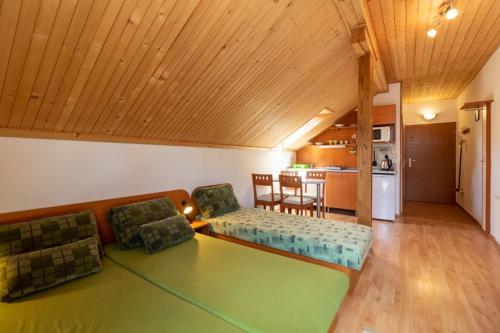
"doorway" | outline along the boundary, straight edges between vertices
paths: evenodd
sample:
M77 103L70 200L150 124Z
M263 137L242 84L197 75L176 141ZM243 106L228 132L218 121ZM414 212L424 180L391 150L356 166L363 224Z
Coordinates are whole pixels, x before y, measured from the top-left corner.
M448 123L442 123L419 125L411 125L405 126L405 145L404 150L405 158L404 162L405 166L405 200L450 204L455 203L455 195L456 155L455 149L456 133L456 122L450 122Z

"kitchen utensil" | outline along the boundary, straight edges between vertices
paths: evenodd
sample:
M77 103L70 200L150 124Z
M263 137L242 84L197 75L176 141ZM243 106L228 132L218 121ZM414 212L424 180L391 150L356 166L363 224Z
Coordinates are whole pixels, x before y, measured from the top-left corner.
M375 167L377 166L376 155L375 149L373 152L373 159L372 166Z
M393 164L391 158L390 160L388 156L386 153L384 160L382 160L381 165L381 170L392 170L392 168Z

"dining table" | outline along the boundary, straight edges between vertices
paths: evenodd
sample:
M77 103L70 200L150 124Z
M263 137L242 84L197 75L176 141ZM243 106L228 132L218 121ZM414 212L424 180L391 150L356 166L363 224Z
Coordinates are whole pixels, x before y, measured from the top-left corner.
M320 218L321 216L321 199L320 201L321 195L321 186L325 184L326 184L326 180L322 179L309 178L302 178L302 183L308 185L316 185L316 199L317 197L316 203L316 207L317 217ZM273 179L273 182L278 183L279 183L279 179Z

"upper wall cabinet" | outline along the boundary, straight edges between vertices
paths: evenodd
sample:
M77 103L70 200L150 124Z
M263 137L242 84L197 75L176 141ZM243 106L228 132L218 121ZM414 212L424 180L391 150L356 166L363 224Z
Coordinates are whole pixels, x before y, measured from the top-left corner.
M377 106L373 107L373 126L386 125L396 125L396 105L385 105L383 106ZM357 112L353 110L347 113L341 117L335 122L336 124L355 125L357 124Z
M396 109L395 105L387 105L383 106L379 106L373 107L373 124L374 126L383 125L395 125L396 123Z

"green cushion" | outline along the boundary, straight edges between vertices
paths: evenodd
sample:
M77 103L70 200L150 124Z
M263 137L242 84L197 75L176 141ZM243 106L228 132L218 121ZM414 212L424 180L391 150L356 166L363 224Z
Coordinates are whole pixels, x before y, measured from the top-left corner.
M139 233L144 244L146 253L151 254L180 243L190 239L194 236L195 232L186 219L184 215L176 215L176 216L142 225L139 228Z
M78 213L44 218L26 222L4 225L0 225L0 257L8 255L14 255L52 247L70 243L93 236L96 238L100 246L98 231L95 216L91 210L86 210Z
M255 208L241 208L240 210L207 220L210 224L210 230L217 233L285 251L344 266L355 269L360 270L371 248L373 237L373 232L372 228L364 225L358 224L276 212Z
M46 249L10 256L5 256L0 258L0 297L2 301L9 301L42 290L46 289L76 278L100 271L102 268L97 241L93 236L76 242Z
M103 262L103 271L29 296L9 303L0 303L0 333L46 333L50 332L107 333L135 333L196 332L219 333L242 332L242 330L179 298L162 290L104 257Z
M229 184L219 184L210 186L200 187L194 190L192 196L204 218L210 218L222 215L226 213L238 210L240 206L234 194L232 186Z
M175 205L169 198L160 198L121 206L113 207L110 212L109 221L111 225L120 249L124 250L141 246L142 242L139 232L139 225L149 223L180 214Z
M210 237L197 233L194 238L151 256L146 255L142 250L119 251L113 243L106 247L106 254L113 260L163 289L186 300L248 332L306 332L310 333L327 331L349 288L349 281L347 275L335 270L253 249Z

